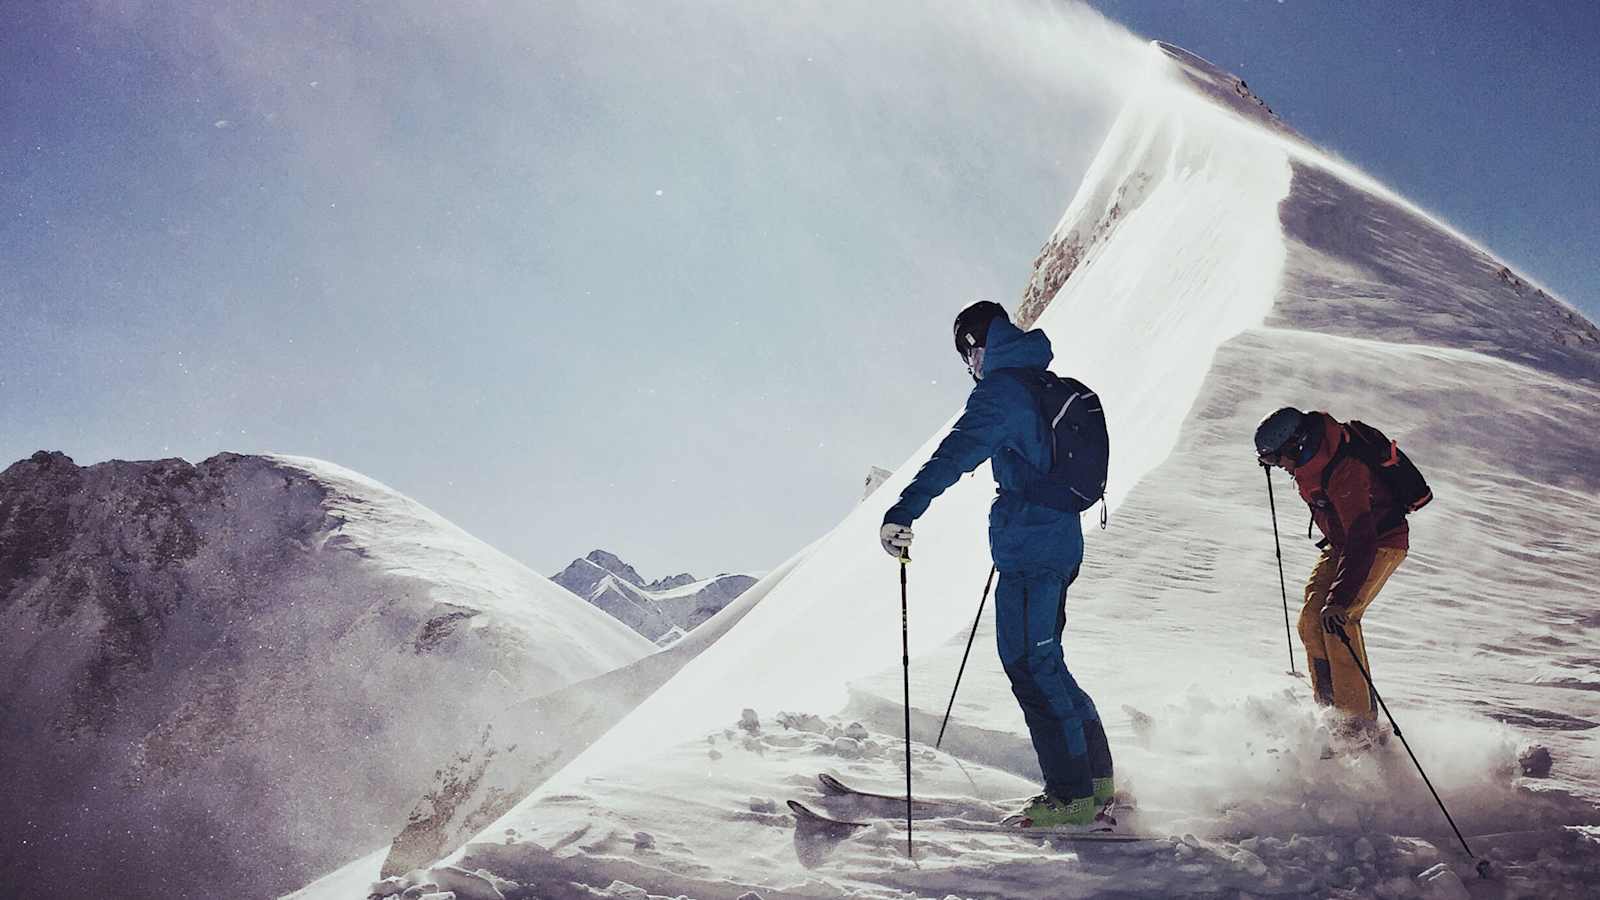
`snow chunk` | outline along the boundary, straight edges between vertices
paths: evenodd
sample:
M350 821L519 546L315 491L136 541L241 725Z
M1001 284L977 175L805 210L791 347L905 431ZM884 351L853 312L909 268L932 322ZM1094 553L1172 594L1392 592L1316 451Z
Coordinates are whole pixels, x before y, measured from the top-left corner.
M451 893L461 900L505 900L504 894L484 876L455 866L443 866L430 871L429 876L443 891Z
M778 723L786 729L822 734L827 732L828 724L820 717L811 713L797 714L779 712L777 719Z
M1414 870L1417 866L1428 867L1440 861L1440 853L1436 846L1424 840L1413 838L1396 837L1395 844L1397 859L1403 867Z
M373 883L368 890L368 897L387 897L402 893L407 886L404 880L396 875Z
M1427 900L1470 900L1470 895L1457 874L1444 863L1438 863L1420 874L1418 880L1422 889L1421 896Z

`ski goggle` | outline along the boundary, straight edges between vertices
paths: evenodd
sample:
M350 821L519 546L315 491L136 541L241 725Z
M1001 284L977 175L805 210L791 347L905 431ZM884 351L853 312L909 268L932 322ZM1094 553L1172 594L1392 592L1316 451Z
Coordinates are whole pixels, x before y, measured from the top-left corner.
M1297 459L1304 446L1304 438L1300 436L1293 436L1281 445L1273 449L1267 450L1258 450L1258 460L1263 463L1271 463L1282 457Z

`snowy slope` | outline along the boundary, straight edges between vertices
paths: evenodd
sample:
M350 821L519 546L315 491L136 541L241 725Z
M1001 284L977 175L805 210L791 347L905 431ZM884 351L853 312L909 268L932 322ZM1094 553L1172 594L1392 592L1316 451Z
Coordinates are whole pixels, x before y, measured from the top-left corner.
M797 831L781 800L794 796L844 816L894 815L896 810L820 797L813 774L825 768L891 793L901 781L898 569L876 546L878 520L948 427L941 428L727 633L527 800L484 829L453 861L520 881L539 896L629 896L615 878L660 894L734 898L753 888L763 897L918 896L1468 896L1472 870L1401 749L1323 760L1324 726L1289 667L1262 473L1249 447L1255 421L1285 403L1365 418L1389 430L1428 473L1439 499L1415 519L1412 554L1369 614L1367 633L1378 685L1476 850L1499 861L1498 881L1470 884L1471 897L1590 896L1600 883L1600 844L1568 823L1597 823L1600 627L1592 594L1600 578L1600 471L1587 446L1600 424L1600 331L1470 241L1289 132L1243 83L1188 53L1156 44L1151 69L1042 254L1023 304L1056 345L1058 368L1094 385L1105 399L1113 437L1110 530L1090 530L1087 563L1068 607L1067 658L1106 716L1123 786L1143 805L1132 825L1171 838L1126 848L1075 847L979 835L923 821L916 866L904 860L904 833L886 822L842 840L815 840ZM948 492L919 523L909 574L916 788L983 817L1037 788L1031 750L984 617L943 751L931 748L989 564L983 526L993 484L983 469ZM1281 474L1276 487L1290 596L1311 564L1301 507ZM1518 778L1517 748L1533 740L1550 746L1556 765L1548 780Z
M618 623L407 498L348 470L306 458L221 455L195 466L180 460L76 466L64 455L40 453L0 473L0 792L0 882L36 896L61 896L65 890L133 896L214 896L218 878L252 885L243 895L266 896L381 842L461 731L523 696L552 691L645 657L655 647Z

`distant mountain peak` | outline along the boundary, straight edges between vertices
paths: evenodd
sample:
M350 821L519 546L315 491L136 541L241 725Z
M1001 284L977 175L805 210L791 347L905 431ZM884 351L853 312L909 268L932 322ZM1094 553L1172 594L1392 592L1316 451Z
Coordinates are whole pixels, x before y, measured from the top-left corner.
M614 554L601 549L594 549L584 559L629 582L636 586L644 587L645 582L635 569Z
M609 551L596 549L552 577L552 581L622 622L649 640L658 641L675 627L688 632L723 608L757 580L753 576L727 573L703 580L687 572L671 575L646 583L634 568Z
M652 591L664 591L694 583L698 580L693 574L685 573L665 577L647 585L646 589Z

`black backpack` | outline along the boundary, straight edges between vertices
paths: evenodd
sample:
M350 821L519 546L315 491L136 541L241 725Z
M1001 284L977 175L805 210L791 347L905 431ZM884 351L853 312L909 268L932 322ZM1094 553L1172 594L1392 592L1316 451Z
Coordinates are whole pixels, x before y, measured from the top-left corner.
M1082 513L1104 498L1109 458L1109 440L1102 404L1097 394L1077 379L1059 377L1046 369L1036 372L1018 373L1033 394L1052 438L1052 460L1050 469L1025 488L1024 497L1030 502L1064 511Z
M1325 468L1322 477L1322 493L1326 495L1329 480L1339 460L1346 456L1353 456L1368 466L1382 482L1395 501L1397 511L1378 526L1381 532L1397 527L1409 513L1419 510L1433 500L1433 493L1420 471L1395 442L1378 429L1360 421L1353 420L1342 426L1346 439Z

